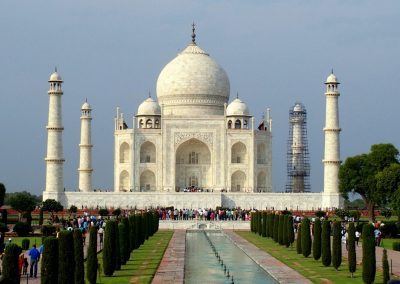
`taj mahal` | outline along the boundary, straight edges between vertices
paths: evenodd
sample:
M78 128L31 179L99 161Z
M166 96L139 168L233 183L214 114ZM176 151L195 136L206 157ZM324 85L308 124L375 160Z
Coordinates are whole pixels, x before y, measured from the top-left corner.
M306 210L341 207L342 203L338 189L338 172L340 164L339 115L338 107L339 83L332 71L325 82L326 88L325 148L324 165L324 187L322 192L272 192L272 121L270 110L266 109L262 120L256 121L242 97L236 95L231 99L230 83L227 73L212 57L197 44L195 30L193 25L192 41L160 71L156 86L156 97L149 97L140 104L133 119L125 118L121 108L117 108L114 126L114 188L112 192L96 191L92 189L92 175L94 168L92 164L91 106L86 100L81 108L80 162L78 171L79 188L72 192L64 190L63 169L64 164L62 111L63 81L57 70L49 77L49 112L47 128L46 185L42 200L55 199L65 206L141 208L174 206L178 208L200 208L233 207L265 209L293 209Z

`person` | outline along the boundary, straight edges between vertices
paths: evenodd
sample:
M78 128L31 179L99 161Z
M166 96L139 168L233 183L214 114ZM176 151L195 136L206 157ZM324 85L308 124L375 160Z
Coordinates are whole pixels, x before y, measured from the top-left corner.
M28 255L30 256L30 277L32 277L36 278L37 276L37 268L38 262L40 258L40 254L38 250L36 248L36 244L34 244L31 250L30 250Z
M26 257L24 257L23 266L22 274L25 275L27 275L28 261Z
M103 242L103 238L104 230L101 226L98 231L99 237L100 247L102 247Z
M11 244L12 240L13 239L9 238L5 245L5 251L7 249L10 244Z
M381 233L379 229L377 227L374 231L375 240L375 244L376 246L380 246Z
M355 236L356 244L358 247L359 240L361 236L361 233L357 230L356 229Z

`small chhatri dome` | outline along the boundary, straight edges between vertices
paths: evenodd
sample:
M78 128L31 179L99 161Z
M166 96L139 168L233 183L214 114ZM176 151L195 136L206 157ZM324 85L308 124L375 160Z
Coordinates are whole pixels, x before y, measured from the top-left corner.
M293 111L298 112L302 112L303 110L303 105L300 103L296 103L293 109Z
M326 84L328 84L332 83L339 84L339 82L337 78L334 74L333 72L327 77L326 82Z
M238 98L237 98L231 102L228 106L226 111L226 115L229 116L249 116L249 111L247 105L242 101Z
M164 114L183 115L223 115L224 111L224 103L228 102L230 90L230 85L228 77L224 69L202 49L198 46L196 42L192 41L188 46L163 68L159 75L157 82L157 97L160 104L164 106Z
M153 98L149 97L143 102L139 105L137 114L138 116L143 115L161 115L161 109L159 105Z
M51 75L49 79L49 83L51 81L57 81L62 82L62 78L61 77L57 71L56 67L55 70Z
M91 106L90 105L86 100L85 103L82 105L81 110L91 110Z

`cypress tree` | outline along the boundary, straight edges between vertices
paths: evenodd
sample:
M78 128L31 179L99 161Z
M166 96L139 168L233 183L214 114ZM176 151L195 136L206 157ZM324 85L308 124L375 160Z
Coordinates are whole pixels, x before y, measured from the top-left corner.
M136 214L135 217L135 225L136 235L137 237L135 238L136 244L135 248L139 248L142 243L143 243L142 238L142 228L141 223L142 217L141 219L141 214Z
M129 232L130 248L130 252L131 252L136 248L136 244L135 237L136 236L135 229L135 215L132 215L128 217L129 222Z
M84 263L83 246L83 242L82 233L79 229L75 229L73 233L74 250L75 266L75 284L83 284L85 283L84 278Z
M313 244L313 257L315 260L319 260L321 256L321 230L322 230L321 226L321 222L319 218L316 218L316 219L314 223L314 232L313 237L314 235Z
M322 223L321 243L321 254L322 264L325 266L329 266L331 263L331 255L330 236L330 223L328 220L324 220Z
M115 225L116 237L116 242L115 259L116 263L115 266L115 270L120 270L121 268L121 254L119 230L119 223L118 225L116 221L114 227Z
M285 214L287 215L284 215L283 222L283 245L286 245L284 246L288 247L290 246L288 232L289 231L288 228L288 221L289 215Z
M59 284L67 284L71 283L71 278L75 276L75 271L74 244L73 233L72 231L64 230L59 233L59 250L58 254L59 258L58 281Z
M125 245L126 249L124 253L125 257L125 261L126 260L124 264L129 260L131 251L130 244L130 232L129 221L127 217L126 217L122 219L122 223L124 224L125 228L124 233L125 231Z
M260 211L256 212L258 213L258 219L257 217L258 225L258 233L261 237L262 233L262 212Z
M301 227L301 223L299 223L298 226L297 233L296 244L296 248L297 254L302 254L302 243L301 245L302 238L301 236L302 232Z
M373 283L375 279L376 269L376 260L375 247L374 228L372 224L367 224L363 226L362 237L363 241L362 242L362 247L363 253L362 262L363 268L362 275L364 283L368 284Z
M142 245L144 242L144 241L148 239L148 223L147 212L143 213L142 214L142 224L143 240Z
M355 227L353 222L352 221L349 225L348 232L348 261L349 271L351 274L352 279L353 277L354 273L356 270L356 252L355 233Z
M97 274L98 263L97 254L97 228L93 225L90 229L89 241L89 245L87 253L87 267L86 265L87 273L87 279L90 284L96 284Z
M383 283L388 283L388 281L390 281L389 264L388 262L387 251L386 249L383 249L382 261L383 277Z
M278 240L279 224L279 215L277 214L275 214L274 219L274 225L273 234L273 238L275 242L278 242L279 238Z
M310 227L310 221L308 218L304 218L302 221L301 230L302 230L301 235L301 241L302 253L304 257L308 257L311 253L312 242L311 238Z
M43 210L44 209L40 208L39 217L39 224L40 226L43 225Z
M262 236L265 237L267 236L267 217L268 215L266 211L264 211L262 217L263 215L262 220Z
M270 233L269 237L272 238L274 238L274 234L275 222L274 224L275 220L275 213L272 213L270 217L270 223L269 230L270 228Z
M138 228L139 242L138 247L143 244L145 240L144 223L143 219L144 219L142 214L138 214L137 217L137 224Z
M124 265L126 264L127 260L126 255L127 250L128 252L127 243L127 239L126 241L127 236L126 231L126 226L122 221L119 225L118 223L119 236L120 252L120 256L121 264Z
M278 236L278 242L280 245L284 245L283 241L284 225L284 215L280 214L282 215L279 215L279 219Z
M250 215L250 222L251 232L255 233L253 232L255 232L254 224L254 220L255 216L254 212L251 212Z
M291 245L293 244L295 239L294 230L293 218L292 216L288 216L288 229L287 227L288 233L288 241L289 245Z
M3 269L2 270L2 274L4 283L16 284L20 283L20 277L18 263L19 259L19 255L22 251L22 250L18 245L14 244L10 244L7 248L3 257L2 264Z
M336 221L333 224L333 230L332 249L332 265L337 271L341 264L342 258L341 238L341 226L340 222Z
M44 238L43 246L43 252L41 258L41 284L50 284L57 283L58 281L58 239L52 236Z
M103 271L104 275L108 276L112 276L115 270L116 262L116 225L115 227L116 222L113 220L109 220L106 224L104 236L103 259Z

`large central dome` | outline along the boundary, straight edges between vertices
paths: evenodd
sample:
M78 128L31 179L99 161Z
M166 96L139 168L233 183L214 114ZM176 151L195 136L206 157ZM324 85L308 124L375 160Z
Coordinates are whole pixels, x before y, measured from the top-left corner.
M228 76L222 67L217 63L204 51L193 42L186 47L181 53L164 67L159 76L157 82L157 95L159 104L163 106L165 115L180 115L184 116L189 115L224 115L224 103L227 103L229 99L230 87Z

